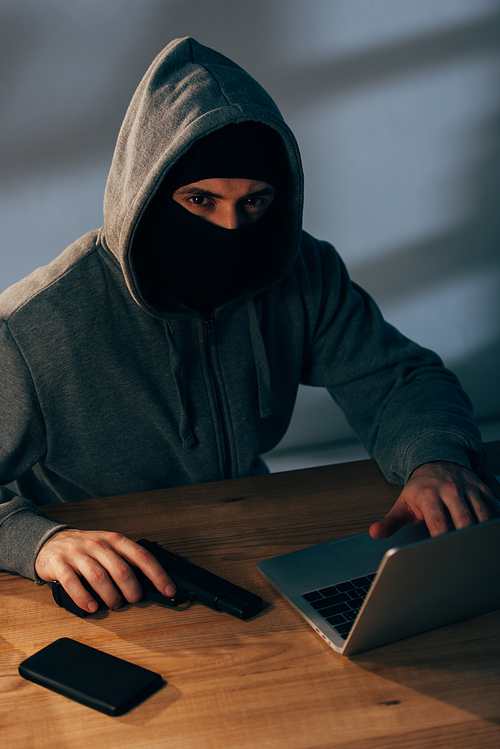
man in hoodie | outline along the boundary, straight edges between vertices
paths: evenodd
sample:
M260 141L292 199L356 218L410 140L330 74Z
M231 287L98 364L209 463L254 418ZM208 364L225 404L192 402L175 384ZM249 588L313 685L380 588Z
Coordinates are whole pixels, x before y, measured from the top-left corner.
M433 535L499 514L494 498L477 476L485 470L484 452L468 398L436 355L405 338L384 320L372 299L351 281L335 249L301 231L303 180L297 143L272 100L254 80L230 60L190 39L175 40L156 58L135 93L120 132L105 192L103 228L85 234L50 264L7 290L0 298L0 484L16 483L16 494L3 486L0 507L0 567L43 582L58 579L78 605L91 612L98 606L79 580L84 576L111 609L141 597L140 587L129 565L138 565L162 593L176 593L167 574L147 551L118 533L84 532L44 519L35 505L247 476L267 470L259 456L277 445L287 430L299 384L327 387L389 480L405 486L393 509L370 529L373 537L386 537L403 525L425 521Z

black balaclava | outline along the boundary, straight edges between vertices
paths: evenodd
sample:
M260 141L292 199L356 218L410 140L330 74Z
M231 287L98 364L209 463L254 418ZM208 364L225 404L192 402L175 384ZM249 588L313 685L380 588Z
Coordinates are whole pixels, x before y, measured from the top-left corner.
M269 278L275 278L281 259L279 238L285 200L287 165L281 138L274 130L260 123L246 122L227 126L197 141L189 151L171 170L161 185L139 226L134 250L137 269L152 303L160 308L166 308L171 296L207 316L218 306L256 290ZM253 223L237 229L225 229L193 214L173 200L172 195L179 187L205 179L225 177L263 180L275 188L275 199L263 215Z

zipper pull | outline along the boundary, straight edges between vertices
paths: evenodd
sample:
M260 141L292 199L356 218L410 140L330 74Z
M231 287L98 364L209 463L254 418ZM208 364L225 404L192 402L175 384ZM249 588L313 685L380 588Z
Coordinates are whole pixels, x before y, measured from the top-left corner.
M213 317L205 320L206 332L206 340L208 345L211 346L213 345L215 335L214 334L214 325L215 321Z

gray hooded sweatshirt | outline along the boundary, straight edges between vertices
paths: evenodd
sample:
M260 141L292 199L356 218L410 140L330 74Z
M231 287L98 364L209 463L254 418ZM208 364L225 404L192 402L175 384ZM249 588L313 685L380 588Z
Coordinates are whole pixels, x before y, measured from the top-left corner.
M61 526L42 517L36 506L251 475L267 470L259 456L275 447L287 431L300 383L327 388L391 483L404 483L415 467L432 460L453 461L481 473L485 461L480 436L473 422L470 403L453 374L446 370L438 356L408 340L384 321L374 301L350 280L334 247L301 231L303 180L298 148L294 137L267 93L235 63L188 37L171 43L154 61L136 91L121 127L105 193L103 228L85 234L46 267L42 267L0 295L0 553L0 568L37 580L34 565L40 547ZM217 308L209 320L179 303L161 310L152 306L142 285L134 254L134 237L142 217L167 171L200 138L229 124L255 120L275 129L283 139L290 166L286 224L268 273L258 288ZM15 481L15 494L4 486Z

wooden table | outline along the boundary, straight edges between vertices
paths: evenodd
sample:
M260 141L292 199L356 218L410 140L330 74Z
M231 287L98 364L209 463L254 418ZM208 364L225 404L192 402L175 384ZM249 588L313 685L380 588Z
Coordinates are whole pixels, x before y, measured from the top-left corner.
M248 747L375 749L500 747L500 610L346 659L332 651L260 575L255 564L264 558L361 531L387 511L400 489L388 484L372 460L265 476L44 507L44 514L84 529L117 530L135 539L146 537L174 548L196 563L261 595L268 604L261 614L246 623L196 604L181 612L145 602L82 620L55 606L49 586L37 587L30 581L5 573L0 574L0 743L4 749L108 748L241 749ZM168 684L142 704L119 719L108 717L22 679L17 672L18 663L59 637L70 637L161 673ZM500 441L489 445L492 476L500 473ZM491 486L500 497L500 487L493 477Z

